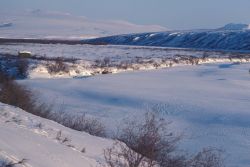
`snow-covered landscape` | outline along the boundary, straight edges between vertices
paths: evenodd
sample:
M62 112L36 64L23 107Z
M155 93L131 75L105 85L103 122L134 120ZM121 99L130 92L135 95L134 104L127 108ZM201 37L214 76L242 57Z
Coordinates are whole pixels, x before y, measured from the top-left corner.
M198 66L186 66L154 71L138 72L110 75L103 75L91 78L77 79L39 79L19 80L20 83L29 87L38 92L43 100L48 103L53 102L55 106L73 114L77 112L83 112L104 122L110 132L116 128L124 117L140 117L142 113L151 108L156 107L158 112L163 116L173 122L173 128L180 133L184 133L184 139L182 143L182 148L195 151L205 146L212 146L221 148L226 150L227 163L231 166L246 166L249 162L248 158L249 152L248 142L250 131L248 123L249 98L249 64L220 63L218 64L210 64ZM28 163L37 166L57 166L61 163L77 166L81 162L87 166L90 164L98 164L98 159L102 157L101 153L105 146L110 146L111 141L101 139L70 130L52 122L24 113L20 110L1 104L1 148L2 154L6 155L13 160L13 155L17 159L25 158L30 159ZM66 161L59 161L46 159L47 164L37 164L39 159L34 159L34 154L32 151L40 141L39 148L49 148L53 150L54 156L43 157L47 152L35 152L39 158L48 158L64 156L73 153L76 160L78 156L86 158L72 161L62 158ZM56 134L60 131L71 139L72 145L74 140L79 140L73 145L79 148L70 149L64 144L60 145L56 139ZM31 150L21 151L24 144L21 140L27 141ZM15 142L7 139L11 138L16 139L18 137L18 146L13 147ZM81 147L86 147L87 155L83 155L80 151ZM88 157L89 154L95 154L94 160ZM101 144L101 148L96 146L99 142L107 144ZM59 154L62 148L64 155ZM37 141L32 145L33 138ZM42 124L40 130L38 124ZM16 151L17 147L21 152ZM13 146L11 148L7 147L9 145ZM17 136L23 136L23 139ZM93 153L89 152L91 149Z
M115 130L115 128L124 117L138 117L149 108L154 107L159 108L160 114L173 122L174 129L180 133L184 133L183 147L189 150L196 151L205 146L213 146L225 149L229 166L247 166L249 162L249 138L250 133L248 117L250 95L249 88L249 64L241 64L224 63L220 64L212 64L197 66L188 66L154 71L127 73L81 79L36 79L19 81L24 84L41 93L43 99L47 102L53 101L59 108L63 106L63 110L69 112L84 112L103 121L110 130Z
M1 11L0 24L0 167L135 167L249 167L250 163L250 43L250 24L238 24L232 23L212 29L171 30L163 26L151 24L135 24L123 19L94 19L65 12L28 9L24 11ZM151 151L151 141L155 139L155 146L161 146ZM158 133L162 127L168 129L168 134ZM153 114L157 119L150 119L147 114ZM135 160L140 159L136 166L130 162ZM143 136L144 130L148 130L150 135ZM205 152L211 148L220 152ZM168 124L160 124L164 119ZM150 151L155 152L153 157Z
M172 126L175 132L184 134L184 138L181 144L181 148L194 152L206 146L211 146L224 149L228 166L246 166L249 162L248 155L250 154L248 146L248 141L250 133L248 122L248 116L250 95L249 88L249 59L248 54L243 54L239 57L234 59L229 57L230 53L208 52L180 49L149 48L145 47L76 45L72 46L60 45L19 44L15 45L1 45L1 53L7 53L14 54L19 50L30 50L35 54L40 55L44 54L50 58L57 56L68 58L77 58L79 62L83 62L94 63L98 59L103 59L108 56L111 62L115 63L136 58L136 56L141 57L141 60L154 60L167 58L168 62L174 62L178 55L191 56L196 56L201 61L197 64L185 63L186 61L175 62L174 66L164 66L156 68L151 64L145 67L143 71L136 71L140 69L124 70L119 74L99 75L82 79L80 76L91 76L91 72L86 72L86 68L79 68L80 64L76 65L75 69L82 70L81 75L76 78L62 72L61 75L50 75L45 72L35 70L30 68L30 74L28 79L18 81L19 84L25 85L34 91L38 93L42 101L48 104L52 103L55 110L71 113L73 115L77 113L84 113L103 122L109 134L112 134L120 124L124 118L136 117L140 118L146 111L153 109L166 119L173 122ZM56 124L52 133L42 129L48 138L42 139L50 142L58 144L55 140L55 134L59 129ZM11 123L6 123L6 119L11 119L16 116L11 116L6 118L2 121L2 128L13 128ZM30 159L32 163L38 161L32 158L30 154L22 154L18 152L17 157ZM103 160L101 153L102 147L95 153L101 156L93 160L93 164L98 163L99 158ZM205 54L211 56L206 58L208 61L203 63L201 57ZM75 152L81 157L82 156L79 150L69 149L69 152ZM33 132L32 127L30 127L31 135L42 135ZM101 67L91 66L92 72ZM86 144L83 141L75 144L93 145L93 143ZM79 132L66 132L69 136ZM35 61L39 62L42 60L30 60L31 62ZM66 145L62 145L63 149L67 149ZM107 141L107 145L111 143L113 141ZM48 147L45 144L39 147ZM11 155L16 152L7 152ZM10 107L8 110L12 110L17 111ZM7 129L1 129L7 133ZM24 118L20 117L21 123ZM9 151L2 148L4 152ZM46 65L42 67L46 70ZM152 71L149 69L159 69ZM231 53L232 57L236 55ZM48 164L40 164L47 166Z

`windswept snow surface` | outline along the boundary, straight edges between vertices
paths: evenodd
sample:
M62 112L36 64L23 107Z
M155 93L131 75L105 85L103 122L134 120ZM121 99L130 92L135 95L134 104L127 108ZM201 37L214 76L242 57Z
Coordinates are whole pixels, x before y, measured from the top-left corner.
M249 72L250 64L235 64L227 63L225 64L209 64L197 66L187 66L151 71L143 71L110 75L103 75L81 79L35 79L19 81L21 83L30 87L36 91L41 93L41 98L45 101L73 114L76 112L84 112L103 121L107 125L109 130L116 129L116 125L120 124L122 119L129 117L138 118L139 121L143 112L151 108L169 120L173 122L171 126L178 133L184 133L184 137L180 147L195 152L206 146L213 146L225 150L226 161L228 167L248 167L250 163L250 114L249 110L250 106L250 77Z
M111 147L113 142L109 140L92 136L83 132L75 131L64 127L54 122L37 117L17 108L0 103L0 158L8 159L10 161L17 162L23 159L26 159L25 167L88 167L95 166L97 167L104 163L103 152L104 148ZM58 140L58 133L61 132L60 140L69 139L65 142ZM85 148L85 153L80 151Z
M68 13L57 12L53 11L33 10L34 11L16 12L0 12L0 27L1 27L1 23L5 23L7 22L9 26L5 24L4 28L1 28L0 29L0 36L7 38L52 38L75 39L81 39L97 37L110 35L130 33L149 32L162 31L166 31L166 28L156 25L138 25L130 23L126 21L116 20L110 20L104 21L96 20L92 20L82 16L75 16Z

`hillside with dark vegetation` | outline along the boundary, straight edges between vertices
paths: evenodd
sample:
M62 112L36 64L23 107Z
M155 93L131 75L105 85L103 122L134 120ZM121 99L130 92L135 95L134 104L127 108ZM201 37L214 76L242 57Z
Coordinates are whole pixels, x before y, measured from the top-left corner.
M101 43L117 45L128 45L149 46L170 47L189 48L202 49L225 50L250 51L250 30L246 29L232 30L224 29L219 29L215 30L204 30L182 31L172 31L153 33L146 33L134 34L120 35L87 40L84 42L93 43Z

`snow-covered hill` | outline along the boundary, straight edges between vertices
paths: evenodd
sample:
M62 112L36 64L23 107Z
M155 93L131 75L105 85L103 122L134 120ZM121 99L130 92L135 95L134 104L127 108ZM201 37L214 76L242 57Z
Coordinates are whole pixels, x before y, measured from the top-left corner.
M1 159L5 159L16 162L26 158L25 166L30 167L81 167L100 166L100 164L104 162L103 153L103 149L112 146L113 142L109 140L92 136L83 132L79 132L62 126L56 123L30 114L20 109L0 103L0 167L1 165Z
M23 38L83 38L87 38L104 36L117 34L134 33L157 31L164 31L167 29L161 26L153 25L138 25L130 23L125 21L117 20L106 20L108 21L93 20L80 16L75 16L68 13L54 12L45 11L38 10L30 11L15 13L1 13L0 23L9 23L10 26L0 29L0 37Z
M172 31L153 33L144 33L124 35L113 36L96 39L90 40L88 41L93 43L100 42L109 44L122 45L131 45L154 46L171 47L192 48L205 49L228 50L245 50L250 51L250 31L248 25L240 24L229 24L224 27L219 29L205 30L178 31Z
M223 27L219 29L223 30L245 30L250 29L250 25L246 24L237 24L231 23L226 25Z

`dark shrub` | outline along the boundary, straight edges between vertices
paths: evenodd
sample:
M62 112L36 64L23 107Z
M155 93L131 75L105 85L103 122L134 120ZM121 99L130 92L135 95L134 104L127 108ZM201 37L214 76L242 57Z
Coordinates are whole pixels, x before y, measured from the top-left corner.
M29 63L27 59L25 58L18 58L16 64L17 70L17 74L18 78L22 79L27 78L28 74Z
M190 157L186 155L181 155L177 150L177 144L181 137L173 134L168 128L169 123L167 123L164 119L160 118L154 113L147 113L144 118L142 122L138 122L138 120L129 121L125 123L125 127L118 131L118 135L116 138L118 141L110 148L104 150L104 156L108 167L172 167L224 167L220 152L215 149L205 149L200 152L196 155Z
M64 62L63 58L58 58L56 59L54 64L48 64L47 66L48 72L52 74L56 74L62 72L67 73L69 72L69 68L67 64Z

